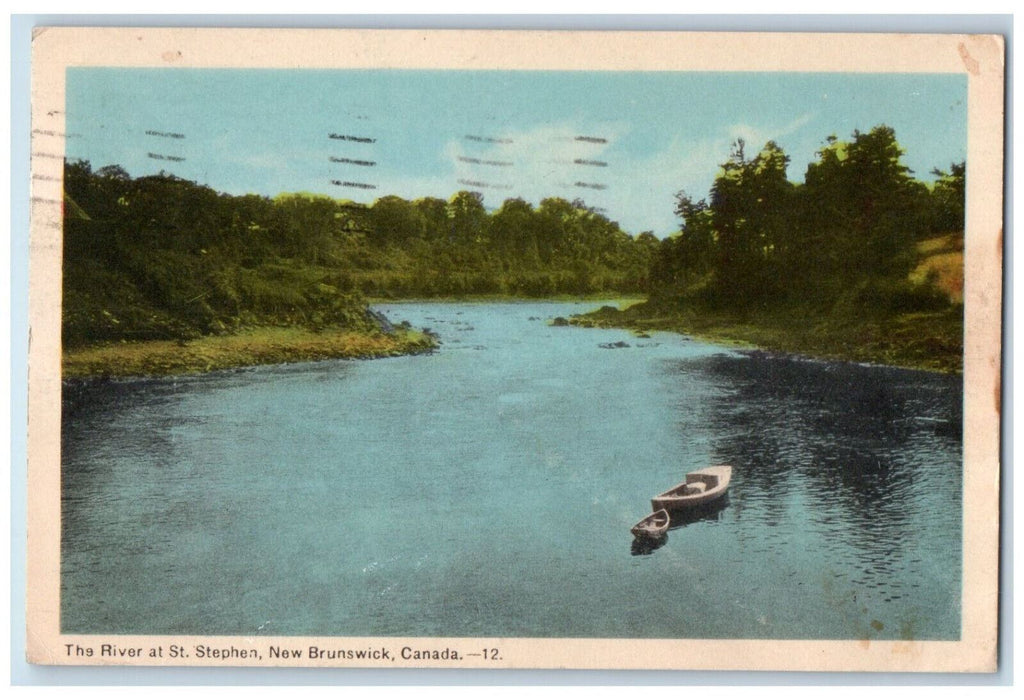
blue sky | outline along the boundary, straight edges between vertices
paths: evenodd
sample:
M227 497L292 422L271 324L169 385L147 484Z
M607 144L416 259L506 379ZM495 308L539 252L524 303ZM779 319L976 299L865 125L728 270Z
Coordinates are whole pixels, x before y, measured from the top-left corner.
M892 126L906 153L905 161L921 179L966 157L966 79L963 75L899 74L552 72L521 71L265 70L71 68L67 77L67 156L90 160L94 167L118 163L134 176L166 171L231 194L311 191L367 203L382 195L449 197L461 188L481 191L489 208L518 195L536 204L544 196L580 197L634 234L649 229L661 237L677 229L673 194L682 188L699 198L705 196L734 139L743 137L751 154L772 138L791 156L789 179L801 182L808 163L830 133L844 138L882 123ZM331 182L373 184L374 190ZM329 133L363 140L329 139Z

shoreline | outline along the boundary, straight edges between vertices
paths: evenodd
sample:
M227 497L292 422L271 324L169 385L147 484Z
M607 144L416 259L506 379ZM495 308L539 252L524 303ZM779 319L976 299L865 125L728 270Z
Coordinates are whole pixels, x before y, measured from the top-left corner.
M962 324L957 325L955 311L905 314L885 318L808 316L792 312L763 313L742 317L723 313L649 309L643 303L623 309L606 307L590 313L572 316L567 323L579 327L622 328L636 332L667 331L742 350L756 350L818 360L859 363L948 374L963 374Z
M458 303L471 304L502 303L568 303L572 302L583 303L612 303L633 305L648 300L645 296L630 294L599 294L583 296L565 295L558 295L539 297L528 297L512 295L488 294L484 295L417 297L390 298L367 296L366 301L370 306L389 305L437 303L442 304L454 304Z
M566 324L579 327L622 328L636 332L667 331L743 350L755 350L830 361L851 362L944 373L962 374L962 335L954 339L952 312L919 313L885 318L852 318L810 317L794 313L754 314L744 318L733 314L649 308L643 299L631 296L586 298L481 296L471 297L386 300L374 299L370 304L437 303L563 303L570 301L606 304L599 309L571 316ZM149 377L187 375L254 366L336 359L371 359L430 353L438 347L438 340L429 333L398 327L392 333L339 330L316 331L289 327L251 327L228 335L208 336L189 341L158 340L101 344L62 352L62 379Z
M203 374L207 372L245 367L334 359L371 359L428 353L437 348L437 341L428 333L400 328L391 333L369 333L346 330L313 331L308 329L281 327L255 327L228 335L210 336L182 342L167 340L113 343L66 350L62 354L62 379L149 377Z

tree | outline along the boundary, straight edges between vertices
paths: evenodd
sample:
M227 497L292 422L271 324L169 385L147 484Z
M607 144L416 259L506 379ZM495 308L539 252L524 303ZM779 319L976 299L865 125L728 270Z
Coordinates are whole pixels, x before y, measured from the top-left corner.
M411 239L424 237L425 223L422 214L413 204L398 196L390 195L380 198L375 201L371 208L371 217L373 232L373 240L379 245L396 244L400 245Z
M107 178L126 181L131 179L130 174L122 167L118 165L107 165L96 171L96 175L102 178Z
M542 199L535 215L536 221L538 250L541 260L545 264L551 264L557 259L564 259L568 257L566 248L569 237L569 233L575 224L578 213L574 206L564 198L552 197Z
M447 209L450 227L450 235L452 242L458 245L481 244L485 243L485 226L487 218L487 213L483 203L483 197L479 192L467 191L460 191L450 198Z
M914 260L915 243L923 228L924 218L921 211L922 195L921 184L912 179L909 168L902 162L903 149L897 142L892 128L881 124L866 134L854 131L854 139L849 148L846 166L850 171L850 181L855 187L852 197L855 203L853 221L856 234L863 238L863 258L861 262L866 271L879 274L906 274Z
M932 231L938 233L963 231L965 224L965 161L951 164L949 173L936 168L932 172L937 178L931 193L931 203L934 213L934 218L932 224Z
M745 142L737 139L713 183L708 200L698 200L685 192L677 193L675 211L682 221L680 233L661 241L651 267L652 294L680 294L733 309L784 303L830 309L849 303L860 309L883 301L892 308L918 308L934 303L934 296L916 286L907 276L918 260L917 241L929 232L959 230L963 222L964 163L951 165L950 172L934 171L938 179L930 191L903 162L903 151L892 128L882 124L867 132L855 131L848 142L829 135L807 169L803 184L794 184L787 178L788 157L776 143L770 141L751 159Z
M419 213L423 222L425 239L432 241L443 241L447 239L448 231L448 203L443 199L432 197L427 197L415 200L414 205Z
M769 141L753 159L746 159L744 140L740 139L735 142L729 159L722 168L712 187L710 203L710 223L715 239L715 265L717 272L714 285L717 296L739 305L761 302L777 293L778 286L778 265L780 253L788 246L788 218L791 214L790 203L793 187L785 174L790 159L774 141ZM691 201L678 200L677 213L699 220L701 212ZM707 232L702 232L703 244L707 241Z
M927 192L902 161L903 151L892 128L880 124L867 133L855 131L851 142L842 142L831 136L819 154L819 160L809 165L797 207L801 213L797 241L810 282L815 282L815 293L833 298L864 280L905 276L916 260L916 240L928 229ZM794 256L790 270L799 262Z
M696 201L683 190L675 194L676 201L675 212L682 220L680 232L661 241L654 256L651 273L651 280L656 289L661 288L680 290L694 280L708 273L715 266L717 258L717 236L712 223L711 211L705 199Z
M512 198L504 201L500 209L491 216L489 230L489 239L495 251L501 258L507 270L510 266L521 267L537 267L539 260L536 238L534 211L531 204L520 198Z

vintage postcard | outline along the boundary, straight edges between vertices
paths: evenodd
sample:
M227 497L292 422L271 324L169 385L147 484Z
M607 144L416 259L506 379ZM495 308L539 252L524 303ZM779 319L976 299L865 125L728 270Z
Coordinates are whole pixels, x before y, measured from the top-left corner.
M33 34L27 655L33 664L158 665L988 672L997 669L1004 48L1001 36L844 34L41 28Z

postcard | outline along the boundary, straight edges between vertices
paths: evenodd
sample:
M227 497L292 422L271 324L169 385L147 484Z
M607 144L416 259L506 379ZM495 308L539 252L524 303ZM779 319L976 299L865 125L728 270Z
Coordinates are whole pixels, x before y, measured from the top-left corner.
M949 35L50 27L35 30L32 56L27 655L32 664L163 666L987 672L997 669L999 531L1004 45L1001 36Z

